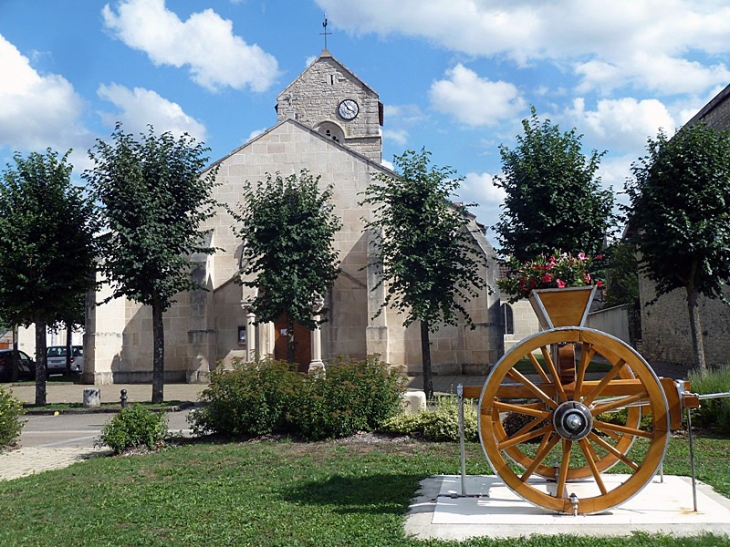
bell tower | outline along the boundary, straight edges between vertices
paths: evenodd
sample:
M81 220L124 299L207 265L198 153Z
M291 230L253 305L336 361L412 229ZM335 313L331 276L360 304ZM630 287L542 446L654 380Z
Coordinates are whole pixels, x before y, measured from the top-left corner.
M379 164L382 160L382 144L381 127L383 123L383 106L377 93L337 60L325 49L313 63L278 95L276 109L279 122L291 118L329 138L352 149Z

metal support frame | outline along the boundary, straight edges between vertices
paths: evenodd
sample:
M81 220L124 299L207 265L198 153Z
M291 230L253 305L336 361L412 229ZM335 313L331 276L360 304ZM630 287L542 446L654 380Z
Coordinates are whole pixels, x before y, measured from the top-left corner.
M467 496L465 481L465 477L466 473L465 468L465 443L464 420L464 397L463 386L461 383L457 385L458 407L458 429L459 433L460 455L461 485L461 496Z

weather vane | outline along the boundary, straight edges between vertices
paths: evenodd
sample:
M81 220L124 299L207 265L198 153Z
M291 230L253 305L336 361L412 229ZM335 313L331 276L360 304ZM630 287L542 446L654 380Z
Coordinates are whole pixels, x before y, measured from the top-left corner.
M327 36L333 33L327 32L328 20L325 13L324 21L322 24L324 31L323 33L320 33L320 35L324 35L325 48L323 49L327 50Z

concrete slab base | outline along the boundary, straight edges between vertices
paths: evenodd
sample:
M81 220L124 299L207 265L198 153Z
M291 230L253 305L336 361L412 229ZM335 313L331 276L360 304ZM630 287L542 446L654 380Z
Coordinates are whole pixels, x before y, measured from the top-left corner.
M627 536L637 531L684 536L697 536L707 533L730 536L730 500L719 495L707 485L698 482L697 495L697 513L693 509L693 498L690 478L664 475L663 481L657 476L638 494L620 506L600 514L575 516L554 514L521 499L508 489L497 476L469 476L465 478L466 496L462 496L461 476L434 476L423 481L418 496L411 505L405 526L406 533L422 539L464 540L471 537L513 538L540 535ZM623 481L627 477L619 475L602 475L609 490L611 480ZM586 485L574 485L579 489Z

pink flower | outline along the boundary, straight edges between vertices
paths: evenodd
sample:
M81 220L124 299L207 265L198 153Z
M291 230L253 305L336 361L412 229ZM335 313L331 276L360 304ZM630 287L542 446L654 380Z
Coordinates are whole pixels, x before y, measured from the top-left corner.
M559 279L557 279L556 282L558 288L565 288L566 284L565 282Z
M600 280L599 279L596 283L596 285L599 289L603 287L603 282Z
M550 283L552 280L552 275L548 273L546 273L542 275L541 279L543 283Z
M588 259L585 254L586 253L581 252L579 253L578 254L578 258L582 261L587 261Z

